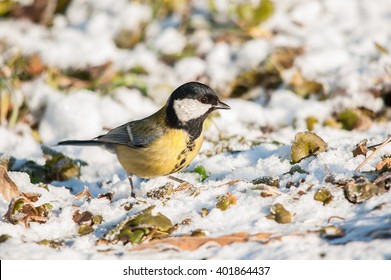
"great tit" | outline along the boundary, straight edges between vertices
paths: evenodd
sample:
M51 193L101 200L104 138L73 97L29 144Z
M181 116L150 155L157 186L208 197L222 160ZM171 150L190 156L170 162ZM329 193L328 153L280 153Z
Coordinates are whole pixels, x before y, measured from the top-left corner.
M215 92L207 85L197 82L188 82L175 89L164 106L154 114L143 119L129 122L91 140L70 140L59 142L58 145L99 146L116 154L120 163L127 173L133 193L132 175L144 178L150 178L167 175L177 172L188 166L200 150L203 140L203 123L209 114L216 109L231 109L228 105L220 101Z

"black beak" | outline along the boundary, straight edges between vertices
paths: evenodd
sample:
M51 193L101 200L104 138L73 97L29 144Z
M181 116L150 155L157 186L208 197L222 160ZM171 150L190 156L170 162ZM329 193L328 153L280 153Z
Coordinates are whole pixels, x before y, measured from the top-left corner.
M230 109L230 106L225 103L220 101L219 99L217 105L214 106L214 109Z

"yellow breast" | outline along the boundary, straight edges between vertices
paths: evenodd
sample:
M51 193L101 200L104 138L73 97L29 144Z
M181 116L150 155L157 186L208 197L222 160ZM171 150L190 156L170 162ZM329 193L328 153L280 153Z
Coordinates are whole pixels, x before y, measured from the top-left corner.
M191 142L188 135L185 131L178 129L170 129L160 137L153 141L148 147L138 148L134 148L124 145L118 145L116 148L116 153L119 160L124 169L129 173L144 178L151 178L170 174L178 171L188 166L197 154L198 153L203 141L203 135Z

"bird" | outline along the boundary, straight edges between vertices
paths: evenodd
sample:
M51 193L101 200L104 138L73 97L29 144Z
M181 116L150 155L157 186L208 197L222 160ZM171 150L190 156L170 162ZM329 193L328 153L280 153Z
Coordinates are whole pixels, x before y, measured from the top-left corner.
M96 137L90 140L71 140L61 141L56 145L93 146L97 146L105 149L115 154L123 168L127 172L130 184L132 197L135 197L133 185L133 176L144 178L154 178L175 173L187 167L198 153L203 142L203 123L210 113L219 109L230 109L230 106L220 100L215 92L208 86L199 82L192 81L181 85L172 92L166 103L160 110L145 118L128 122L111 130L107 133Z

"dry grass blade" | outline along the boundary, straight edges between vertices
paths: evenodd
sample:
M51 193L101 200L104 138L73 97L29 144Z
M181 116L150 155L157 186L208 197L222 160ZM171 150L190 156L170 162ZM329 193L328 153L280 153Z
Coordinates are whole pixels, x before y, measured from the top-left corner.
M385 146L389 143L391 142L391 134L377 149L360 164L355 170L356 171L358 171L367 163Z

